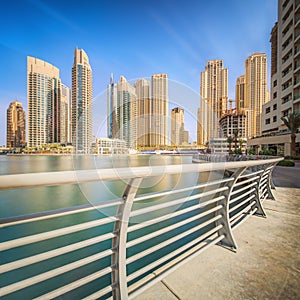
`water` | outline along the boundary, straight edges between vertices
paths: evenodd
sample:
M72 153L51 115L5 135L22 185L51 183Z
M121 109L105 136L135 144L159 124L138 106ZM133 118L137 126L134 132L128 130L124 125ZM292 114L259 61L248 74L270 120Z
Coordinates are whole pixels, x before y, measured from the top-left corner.
M127 181L81 183L79 179L78 184L53 187L44 187L4 191L0 191L0 218L4 218L28 214L90 203L94 203L118 198L122 195ZM25 173L91 169L97 169L161 165L163 174L163 166L173 164L183 164L192 162L192 156L172 156L156 155L152 156L142 155L105 157L97 156L48 156L0 156L0 175ZM1 230L0 240L4 241L26 236L94 220L116 214L116 209L111 209L98 210L42 221L8 227ZM1 255L1 262L5 263L87 239L113 230L113 223L100 227L94 228L41 242L5 251ZM4 273L1 280L2 284L10 284L66 264L110 248L111 241L100 243L57 257L45 261L32 266L25 267L15 271ZM108 257L69 272L56 277L7 296L8 299L32 298L96 271L110 265L110 258ZM140 193L145 193L164 190L186 186L199 182L198 174L178 174L170 176L161 176L144 180L141 185ZM63 296L59 299L80 299L110 282L110 275L104 277ZM130 256L152 245L186 230L188 228L184 227L173 232L157 237L154 241L150 241L128 250L128 255ZM171 249L162 249L160 253L156 253L128 266L128 274L153 261L159 256L166 254ZM171 219L130 234L128 238L130 240L138 236L153 231L170 224L175 221ZM176 206L156 212L147 214L143 219L133 218L131 223L137 223L157 216L175 211ZM135 204L134 209L138 209L151 205L155 202L159 203L171 200L173 197L163 197ZM177 246L188 241L182 240ZM185 218L190 215L185 215L180 218ZM191 226L198 225L194 222Z

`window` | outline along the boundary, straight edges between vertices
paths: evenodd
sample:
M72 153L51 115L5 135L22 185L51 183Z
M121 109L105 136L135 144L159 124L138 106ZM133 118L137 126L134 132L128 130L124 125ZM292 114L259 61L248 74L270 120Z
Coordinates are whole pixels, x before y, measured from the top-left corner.
M282 116L284 117L288 116L289 112L289 109L286 110L282 112Z
M273 106L273 110L277 110L277 104L274 104Z
M273 116L273 122L277 122L277 116Z
M276 87L277 85L277 80L274 80L273 85L273 87Z
M269 123L270 125L270 118L269 118L268 119L267 118L265 122L267 126Z
M269 111L271 110L270 107L267 107L266 110L266 114L271 112Z
M274 92L273 95L273 99L276 99L277 97L277 92Z

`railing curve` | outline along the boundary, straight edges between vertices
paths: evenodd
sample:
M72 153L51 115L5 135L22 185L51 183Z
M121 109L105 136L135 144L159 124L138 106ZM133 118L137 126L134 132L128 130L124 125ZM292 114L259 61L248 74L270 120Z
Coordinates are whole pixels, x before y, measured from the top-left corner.
M44 173L22 174L0 176L0 190L76 184L79 177L81 182L88 182L126 180L127 184L121 197L113 200L102 199L98 203L90 204L27 215L0 219L1 241L0 247L3 264L0 269L0 275L3 279L0 295L4 299L22 298L51 299L64 295L67 299L105 299L111 296L115 299L132 299L182 265L213 245L218 244L234 250L238 249L234 236L234 229L253 214L265 216L262 203L266 198L273 198L270 187L270 178L273 168L282 158L271 158L244 161L222 161L211 163L163 166L163 176L177 176L183 174L213 172L214 176L206 182L200 181L192 182L187 186L180 186L154 192L139 193L142 182L149 178L162 175L162 166ZM34 228L36 232L11 238L9 234L15 231L21 232ZM113 211L113 215L103 215L102 209ZM55 220L65 220L60 228ZM72 222L66 222L72 216Z

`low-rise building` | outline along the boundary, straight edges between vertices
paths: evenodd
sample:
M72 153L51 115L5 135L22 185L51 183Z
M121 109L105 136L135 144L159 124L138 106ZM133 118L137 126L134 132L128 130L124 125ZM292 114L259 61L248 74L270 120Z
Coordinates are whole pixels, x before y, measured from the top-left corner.
M118 139L104 138L97 138L96 140L95 149L95 153L101 155L121 154L128 154L129 151L126 145L126 141Z

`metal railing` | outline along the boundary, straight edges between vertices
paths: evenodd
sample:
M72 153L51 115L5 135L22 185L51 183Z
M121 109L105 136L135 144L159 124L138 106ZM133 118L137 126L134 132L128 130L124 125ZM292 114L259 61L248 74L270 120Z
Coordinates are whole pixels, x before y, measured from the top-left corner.
M219 244L236 252L237 244L232 231L250 216L254 214L266 217L262 202L267 198L273 198L270 187L271 173L273 168L282 158L257 159L253 160L227 161L208 163L111 169L22 174L0 176L0 190L62 185L88 182L121 180L126 182L122 197L108 201L104 199L96 203L4 219L0 219L2 262L0 273L3 279L0 295L4 299L16 298L52 299L64 295L64 299L105 299L111 297L115 299L124 299L133 298L212 245ZM152 177L187 175L192 173L197 175L210 174L205 180L198 180L188 185L148 193L143 191L142 182ZM22 236L24 226L32 226L41 230L36 233ZM14 230L18 232L18 237L11 239L11 234ZM91 217L90 212L96 213Z

